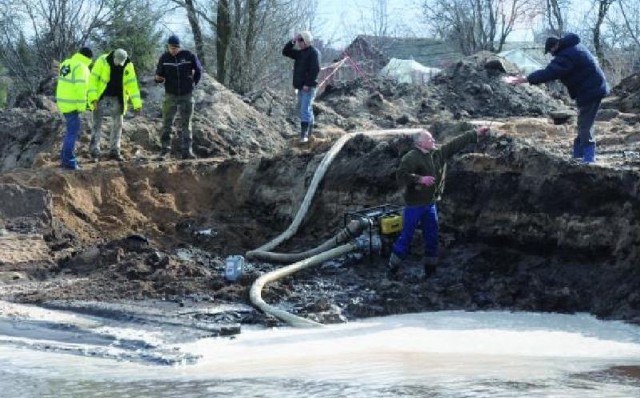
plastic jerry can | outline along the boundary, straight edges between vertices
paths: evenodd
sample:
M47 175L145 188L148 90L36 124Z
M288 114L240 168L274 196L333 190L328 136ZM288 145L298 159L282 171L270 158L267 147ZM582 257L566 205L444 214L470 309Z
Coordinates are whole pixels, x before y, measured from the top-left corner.
M243 256L239 255L231 255L226 258L225 263L225 269L224 276L227 281L235 282L240 278L243 272L244 264L244 260Z

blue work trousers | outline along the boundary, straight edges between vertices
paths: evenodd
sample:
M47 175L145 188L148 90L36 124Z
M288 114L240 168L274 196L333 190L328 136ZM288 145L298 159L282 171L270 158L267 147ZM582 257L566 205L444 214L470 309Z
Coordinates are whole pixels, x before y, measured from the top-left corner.
M62 143L61 156L60 154L62 167L73 169L77 168L77 161L75 153L75 146L81 126L81 121L79 112L64 113L64 115L66 122L66 133Z
M597 113L600 107L601 99L598 99L589 103L578 106L578 115L577 126L578 134L574 141L573 152L573 158L583 158L586 163L595 162L595 148L596 144L594 130L594 125Z
M409 252L414 233L417 227L420 226L422 230L424 242L424 253L426 257L436 257L438 253L438 220L436 203L428 205L412 206L405 207L403 213L403 228L392 249L395 254L401 258L405 258Z
M298 89L298 105L300 117L300 121L308 123L313 125L314 121L314 116L312 106L317 91L316 87L309 87L309 91L305 91L302 89Z

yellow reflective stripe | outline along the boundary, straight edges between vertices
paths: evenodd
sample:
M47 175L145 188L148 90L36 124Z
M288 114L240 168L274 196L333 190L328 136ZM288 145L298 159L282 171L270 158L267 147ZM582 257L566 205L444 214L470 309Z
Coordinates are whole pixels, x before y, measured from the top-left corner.
M124 82L124 85L127 85L131 83L135 83L136 82L136 78L132 78Z
M131 95L130 98L133 99L137 99L142 97L138 94L136 95Z

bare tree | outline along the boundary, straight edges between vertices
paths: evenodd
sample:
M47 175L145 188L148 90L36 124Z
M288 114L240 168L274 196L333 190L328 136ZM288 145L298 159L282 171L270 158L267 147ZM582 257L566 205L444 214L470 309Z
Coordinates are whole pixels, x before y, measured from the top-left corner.
M201 21L202 18L206 18L206 14L198 4L193 0L171 0L172 3L186 11L187 19L189 23L193 37L196 53L201 62L206 66L207 58L205 55L205 51L204 36Z
M638 1L619 0L618 3L619 8L627 33L627 35L635 45L636 47L640 47L640 11Z
M556 36L560 36L565 32L565 27L566 1L558 0L546 0L546 13L545 13L547 24L549 28L550 33Z
M90 36L105 26L115 13L119 13L127 5L127 0L21 0L17 1L9 0L0 9L0 44L4 51L0 52L0 60L6 68L18 90L35 93L41 80L51 73L51 65L54 60L59 60L75 52L80 46L88 44Z
M616 0L596 0L597 12L596 21L592 31L593 31L593 43L596 55L601 65L605 65L606 61L601 39L601 29L607 15L607 13L610 7Z
M280 50L294 29L300 30L305 26L309 26L309 21L315 10L316 1L294 0L217 0L216 18L210 20L216 35L217 62L218 80L238 92L245 93L261 85L272 73L281 73L283 58Z
M481 50L500 52L506 40L513 31L517 24L525 23L544 12L544 3L540 0L424 0L422 4L424 18L440 38L454 42L464 54L469 55Z

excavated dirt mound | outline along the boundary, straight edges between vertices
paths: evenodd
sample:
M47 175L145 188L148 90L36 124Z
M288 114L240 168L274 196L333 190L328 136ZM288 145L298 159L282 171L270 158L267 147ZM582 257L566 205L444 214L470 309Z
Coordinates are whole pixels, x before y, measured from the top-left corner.
M489 53L479 53L462 60L445 69L424 86L416 86L408 84L399 84L387 79L374 78L354 81L329 87L324 92L319 98L322 103L335 110L340 116L351 119L358 118L371 118L374 124L380 127L387 128L426 122L434 117L460 119L465 120L469 118L501 118L519 116L546 116L553 111L566 108L563 102L559 100L543 86L522 85L515 87L507 84L501 80L507 74L519 73L517 67L508 61Z
M145 85L146 116L126 119L125 162L103 161L73 173L59 169L56 158L62 127L59 116L48 110L0 112L7 133L2 145L5 172L0 175L0 192L10 192L14 202L32 202L26 191L14 187L32 187L52 199L41 203L51 222L33 222L32 210L8 213L0 203L0 216L4 225L0 245L8 254L0 259L0 298L41 303L59 299L105 300L158 298L183 303L208 301L248 303L247 288L257 276L279 265L253 262L237 284L223 279L224 257L252 250L287 228L298 208L315 171L332 140L348 130L404 126L428 126L441 143L461 128L450 120L474 115L491 121L494 137L462 152L450 162L446 193L440 205L442 261L436 276L423 281L419 233L398 282L385 279L386 256L352 254L268 286L263 295L267 301L322 322L337 322L364 316L442 309L500 309L567 312L588 311L604 317L640 322L640 279L634 269L639 260L640 178L640 140L637 115L604 108L597 124L599 163L590 167L568 159L576 125L556 125L546 117L526 117L522 115L543 115L557 103L539 88L507 86L499 80L510 69L481 54L460 62L424 88L381 82L373 90L359 82L326 91L315 108L320 129L310 146L293 146L287 137L295 134L295 120L287 113L292 100L267 92L243 100L207 77L197 92L195 131L197 153L208 158L191 161L152 159L158 147L160 87ZM297 236L277 249L287 252L304 250L323 242L344 226L344 213L386 203L403 203L393 176L399 159L411 145L411 138L374 139L360 136L349 141L331 165ZM86 156L87 134L80 142L80 156ZM26 168L34 157L34 168L6 171L19 165ZM32 258L25 253L29 245L35 249Z
M636 73L623 79L617 86L613 88L609 102L621 112L637 112L640 107L640 73Z
M282 151L287 145L287 137L295 135L285 118L272 118L246 103L241 97L227 89L208 75L204 75L201 82L194 91L195 109L193 127L194 151L198 156L223 158L271 155ZM50 97L37 97L38 109L15 108L0 113L0 148L1 158L0 171L23 167L39 166L58 162L60 146L64 135L64 121ZM129 160L150 160L160 152L161 118L161 105L164 88L141 78L141 89L144 100L143 115L135 117L130 113L126 116L123 127L122 146L123 156ZM88 159L91 122L91 115L85 112L82 116L84 122L83 131L78 141L77 154L82 158ZM102 152L107 152L110 123L108 117L103 124ZM180 147L179 134L174 134L173 149L179 155ZM174 124L178 126L179 120Z

